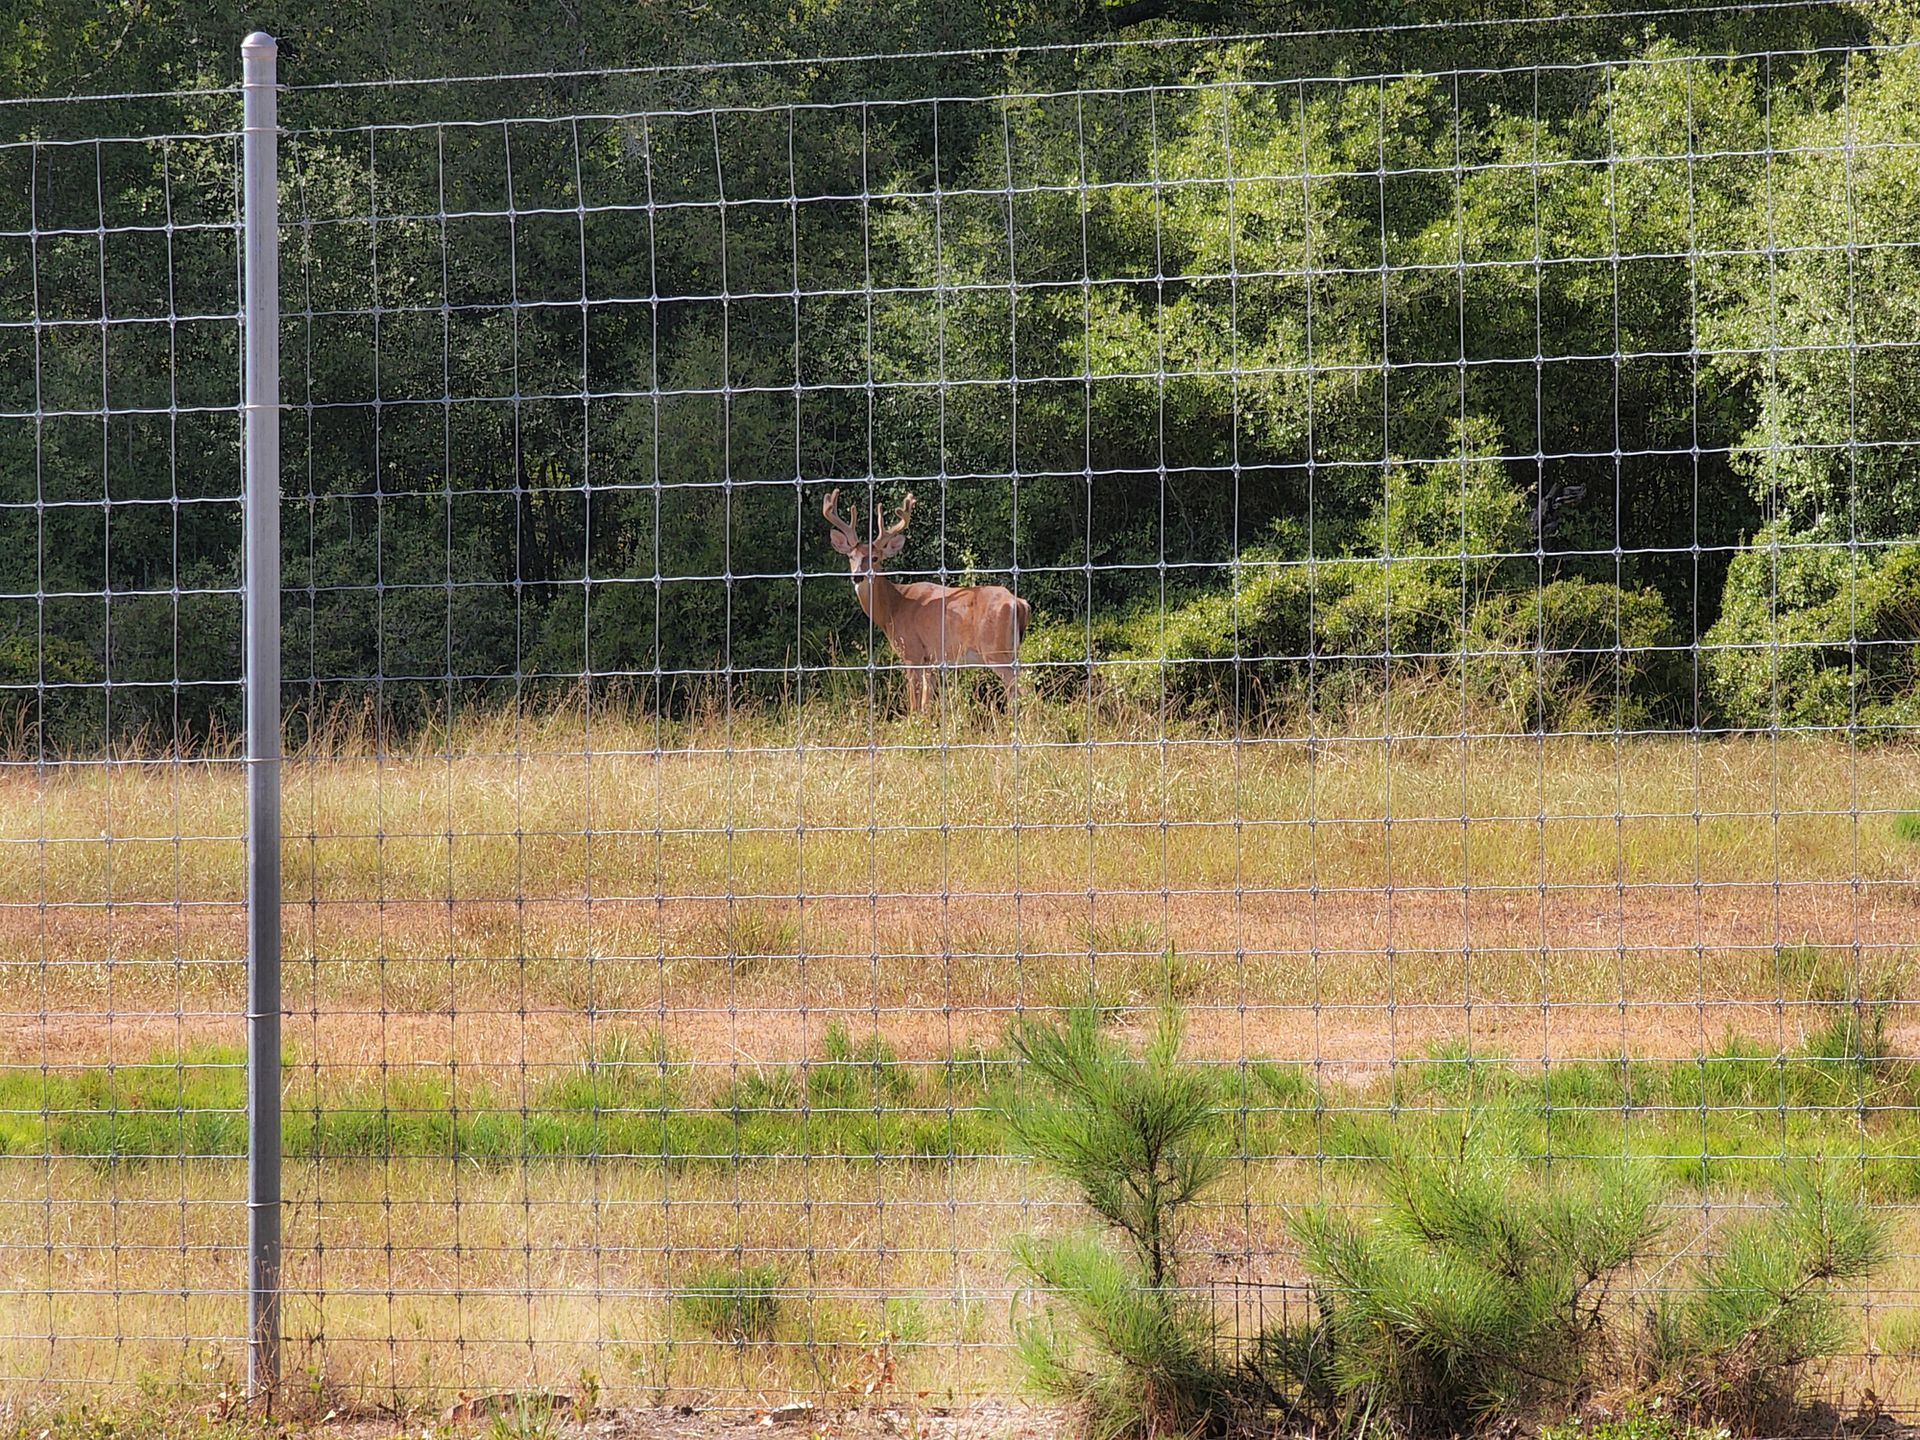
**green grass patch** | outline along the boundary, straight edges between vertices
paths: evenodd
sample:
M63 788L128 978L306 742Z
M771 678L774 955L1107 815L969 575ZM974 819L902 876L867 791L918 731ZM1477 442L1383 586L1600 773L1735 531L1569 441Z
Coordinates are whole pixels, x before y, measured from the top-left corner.
M237 1157L245 1154L244 1053L226 1047L194 1047L173 1055L156 1055L135 1063L83 1068L16 1069L0 1072L0 1155L58 1154L126 1158Z
M1541 1427L1538 1440L1729 1440L1730 1432L1723 1428L1697 1425L1684 1416L1643 1404L1629 1405L1623 1415L1587 1421L1578 1416Z
M696 1273L675 1296L675 1309L692 1326L715 1338L743 1344L773 1340L781 1317L784 1277L777 1265L715 1266Z
M822 1057L802 1065L759 1067L728 1086L695 1085L688 1068L654 1055L598 1057L532 1088L523 1104L482 1085L451 1083L436 1076L408 1076L315 1087L309 1073L291 1069L283 1114L284 1153L300 1159L446 1158L486 1161L588 1157L685 1164L804 1155L859 1160L930 1160L997 1152L1001 1143L980 1107L1005 1068L981 1053L931 1065L905 1065L879 1036L856 1044L837 1026L825 1038ZM245 1155L244 1057L236 1050L203 1049L110 1067L17 1070L0 1075L0 1155L54 1154L116 1162L231 1159Z
M1888 1056L1881 1006L1836 1004L1800 1045L1783 1053L1731 1036L1704 1056L1671 1061L1582 1061L1527 1068L1479 1057L1461 1047L1439 1047L1397 1065L1391 1078L1362 1086L1323 1085L1301 1064L1256 1059L1226 1072L1235 1151L1254 1158L1325 1154L1332 1163L1367 1165L1431 1130L1436 1136L1469 1110L1498 1117L1516 1151L1595 1168L1629 1158L1654 1166L1673 1182L1710 1186L1767 1184L1782 1157L1856 1156L1871 1193L1886 1199L1920 1197L1920 1093L1911 1064ZM1010 1141L989 1110L1019 1087L1007 1050L974 1046L935 1060L905 1060L877 1033L857 1040L835 1025L808 1061L707 1072L673 1058L655 1036L618 1038L520 1096L427 1073L317 1083L307 1067L288 1067L283 1129L287 1156L297 1159L459 1159L484 1163L577 1159L691 1166L804 1155L853 1163L933 1163L1007 1153ZM201 1048L113 1066L0 1072L0 1154L59 1155L118 1163L233 1159L245 1154L244 1057L235 1049Z

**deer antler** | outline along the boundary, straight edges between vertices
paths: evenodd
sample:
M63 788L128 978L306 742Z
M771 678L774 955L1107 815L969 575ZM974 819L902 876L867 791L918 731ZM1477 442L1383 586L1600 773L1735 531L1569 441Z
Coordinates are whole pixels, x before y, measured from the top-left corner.
M915 502L912 493L907 493L897 513L898 517L893 523L887 525L882 533L890 535L902 533L906 528L911 518Z
M823 516L834 530L844 536L849 543L857 545L857 507L850 506L848 513L843 519L837 512L837 502L839 491L836 487L825 498L822 508Z

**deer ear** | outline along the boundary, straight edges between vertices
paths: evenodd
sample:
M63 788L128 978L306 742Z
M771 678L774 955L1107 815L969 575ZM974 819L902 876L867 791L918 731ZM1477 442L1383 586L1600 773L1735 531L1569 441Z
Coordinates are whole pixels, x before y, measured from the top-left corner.
M875 559L892 559L903 549L905 536L903 532L883 532L874 545Z
M850 539L842 532L838 530L830 530L829 535L830 543L835 550L843 555L851 555L853 546Z

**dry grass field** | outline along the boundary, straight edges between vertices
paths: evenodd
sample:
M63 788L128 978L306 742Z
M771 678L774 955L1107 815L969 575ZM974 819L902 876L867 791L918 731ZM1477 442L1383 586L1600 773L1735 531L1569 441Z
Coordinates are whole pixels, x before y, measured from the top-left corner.
M1920 756L1836 738L1341 738L1118 722L1037 704L1024 714L880 720L849 706L714 715L679 725L610 710L477 719L385 749L348 724L287 765L284 812L289 1371L319 1404L405 1403L538 1381L657 1403L859 1393L877 1377L920 1397L1004 1392L1011 1383L1009 1236L1071 1219L1056 1191L999 1151L982 1112L1010 1017L1095 996L1127 1015L1169 983L1188 1010L1195 1058L1285 1067L1201 1241L1220 1279L1287 1279L1286 1210L1309 1195L1367 1196L1365 1126L1407 1110L1466 1109L1458 1075L1506 1074L1535 1140L1582 1163L1650 1155L1689 1188L1677 1250L1704 1246L1727 1208L1764 1192L1766 1163L1784 1153L1849 1158L1895 1220L1898 1261L1863 1299L1861 1345L1835 1382L1920 1406L1920 1121L1904 1059L1919 1054L1920 844L1899 817L1920 806ZM242 1357L245 1210L238 1152L243 791L234 760L127 760L0 772L0 1127L0 1388L11 1394L230 1381ZM704 1330L676 1297L717 1265L773 1275L777 1318L750 1344ZM1876 1041L1864 1070L1831 1053L1835 1024L1870 1013Z

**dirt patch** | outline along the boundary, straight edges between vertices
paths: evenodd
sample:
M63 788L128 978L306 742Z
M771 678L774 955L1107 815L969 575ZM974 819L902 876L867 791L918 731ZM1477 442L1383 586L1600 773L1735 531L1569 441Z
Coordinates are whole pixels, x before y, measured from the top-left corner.
M1493 952L1707 950L1795 945L1883 947L1910 944L1920 932L1920 885L1874 880L1633 883L1629 885L1406 885L1377 889L1318 887L1252 876L1220 888L1161 891L1146 875L1134 886L1084 890L908 891L870 895L664 895L644 898L362 899L287 904L282 933L288 967L376 964L506 964L549 959L599 963L764 962L806 955L826 962L851 955L872 961L1101 951L1167 945L1188 955ZM244 914L240 906L215 903L92 905L54 902L0 912L0 961L50 984L104 982L110 965L132 982L144 967L170 987L191 980L197 970L236 967L244 954Z
M1059 1410L1005 1402L982 1402L960 1408L903 1403L817 1412L805 1418L774 1420L778 1411L685 1413L678 1410L628 1410L586 1423L587 1433L611 1440L721 1440L787 1435L837 1437L843 1440L1046 1440L1073 1432L1069 1417Z
M599 1411L584 1420L558 1422L554 1434L589 1440L1053 1440L1076 1433L1069 1414L1057 1408L994 1400L957 1405L939 1405L918 1401L896 1401L837 1409L828 1406L799 1408L777 1401L748 1408L704 1409L688 1405L622 1408ZM300 1428L316 1440L395 1440L398 1436L418 1432L418 1427L388 1418L333 1419ZM485 1430L488 1418L441 1421L457 1435Z
M766 1010L676 1005L588 1019L576 1012L483 1010L448 1013L350 1011L289 1014L284 1024L292 1084L319 1088L433 1071L458 1083L483 1084L508 1097L579 1067L599 1046L652 1029L665 1037L674 1062L738 1074L819 1057L828 1026L842 1024L856 1039L877 1032L904 1063L933 1063L970 1046L999 1043L1013 1007L929 1013L888 1007ZM1365 1084L1391 1067L1466 1048L1481 1059L1533 1066L1593 1059L1676 1060L1711 1053L1734 1037L1786 1054L1827 1017L1820 1008L1758 1000L1595 1004L1498 1003L1284 1006L1250 1001L1245 1005L1200 1003L1188 1006L1187 1054L1204 1060L1271 1059L1312 1065L1331 1083ZM238 1016L63 1015L0 1025L0 1064L59 1067L147 1063L197 1045L239 1046L243 1038ZM1893 1054L1920 1054L1920 1023L1905 1019L1887 1031Z
M1761 886L1546 890L911 896L811 899L777 915L719 901L398 903L288 910L285 982L286 1032L298 1063L351 1070L397 1065L454 1066L477 1076L575 1063L601 1038L657 1027L677 1053L701 1065L786 1063L814 1053L828 1024L883 1034L903 1059L929 1059L997 1038L1010 1014L1097 994L1111 1004L1148 1003L1157 992L1170 944L1197 1054L1219 1058L1259 1055L1341 1065L1380 1065L1443 1043L1521 1059L1688 1056L1732 1034L1787 1049L1824 1019L1816 997L1775 959L1779 947L1823 946L1830 966L1882 975L1912 999L1911 952L1920 930L1920 893L1910 886ZM0 969L10 1000L0 1015L0 1064L94 1064L243 1039L238 912L50 909L40 915L0 914Z

